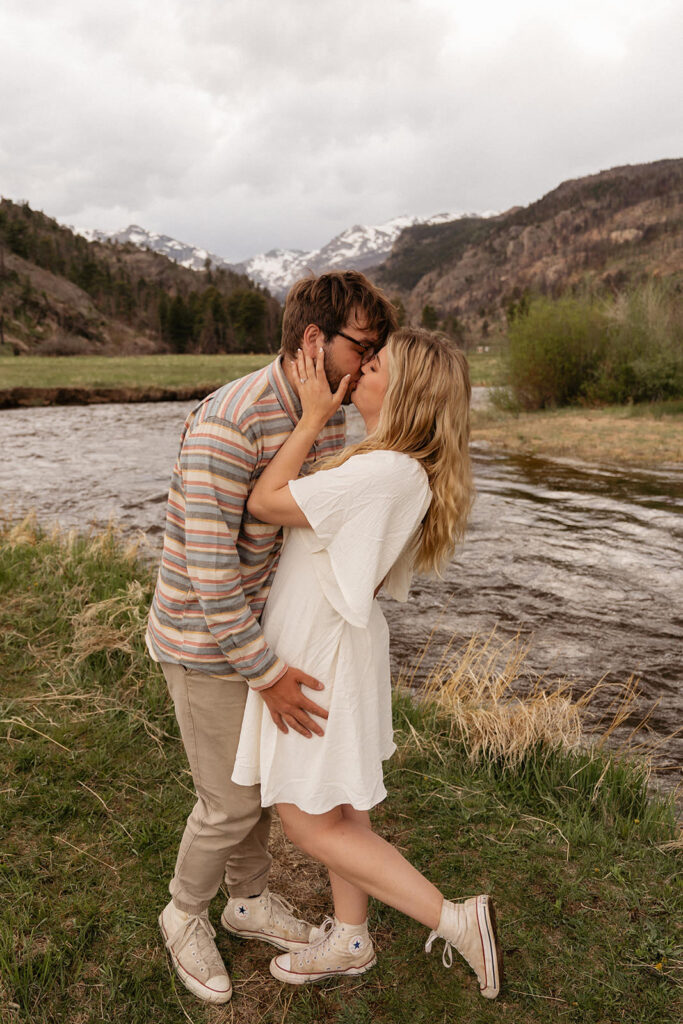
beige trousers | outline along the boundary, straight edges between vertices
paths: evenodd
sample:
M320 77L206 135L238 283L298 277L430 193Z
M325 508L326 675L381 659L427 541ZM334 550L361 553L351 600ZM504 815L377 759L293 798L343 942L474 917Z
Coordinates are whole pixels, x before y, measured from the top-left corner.
M231 896L246 897L260 893L266 885L271 862L268 846L271 812L260 805L260 786L243 787L231 781L248 689L246 682L224 680L172 663L161 664L174 705L198 800L188 819L179 850L174 875L169 887L175 906L189 913L200 913L208 906L224 879Z

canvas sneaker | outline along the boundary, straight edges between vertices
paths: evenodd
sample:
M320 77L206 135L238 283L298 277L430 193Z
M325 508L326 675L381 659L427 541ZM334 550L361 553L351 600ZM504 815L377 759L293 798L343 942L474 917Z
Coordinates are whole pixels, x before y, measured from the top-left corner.
M193 915L180 911L171 901L161 913L158 920L165 943L178 976L187 989L200 999L213 1003L225 1003L231 999L232 987L228 973L214 941L216 933L208 920L208 911Z
M270 963L271 974L279 980L291 984L301 984L323 980L327 978L359 975L369 970L376 962L374 947L367 930L367 922L361 925L342 924L336 919L327 918L317 933L315 940L304 949L278 955Z
M502 952L498 941L495 909L489 895L478 895L457 904L444 900L438 928L430 933L425 948L425 952L430 952L435 939L439 937L446 940L442 958L445 967L450 967L453 961L452 948L462 955L478 977L481 994L487 998L495 998L499 993L502 980Z
M230 898L221 917L221 923L228 932L244 938L255 938L269 943L283 950L301 949L310 942L312 929L311 925L297 918L294 906L282 897L270 892L267 887L259 896L248 898Z

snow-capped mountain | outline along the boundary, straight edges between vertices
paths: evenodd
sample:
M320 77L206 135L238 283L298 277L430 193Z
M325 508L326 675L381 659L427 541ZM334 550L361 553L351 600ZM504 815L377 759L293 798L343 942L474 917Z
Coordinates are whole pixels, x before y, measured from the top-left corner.
M379 226L368 226L356 225L339 234L320 249L309 251L276 249L254 257L239 264L239 269L254 280L266 286L276 297L283 298L292 283L312 271L316 273L340 267L362 270L370 266L380 264L389 253L401 230L417 222L418 218L400 217Z
M494 212L488 211L482 214L454 213L441 213L431 217L401 216L377 226L356 225L342 232L320 249L309 251L290 249L273 249L236 264L232 263L209 251L133 225L122 231L112 234L90 229L73 229L90 240L128 242L158 252L190 269L205 270L207 258L214 267L221 267L244 274L282 300L294 282L311 271L318 273L341 267L362 270L379 264L387 258L400 234L406 228L418 224L438 224L469 216L491 216Z
M355 225L336 236L320 249L309 251L274 249L238 264L235 268L269 289L272 294L282 299L292 284L311 271L318 273L337 268L349 268L361 270L380 264L388 257L394 244L403 230L417 224L434 224L447 222L466 216L490 216L490 212L480 214L452 213L442 213L429 217L401 216L377 226Z
M224 266L228 269L233 269L231 264L207 250L174 239L169 236L149 231L137 225L131 225L124 230L110 234L96 229L74 228L76 232L91 241L127 243L127 241L141 248L146 248L163 255L189 269L196 270L206 270L206 260L210 259L214 266Z

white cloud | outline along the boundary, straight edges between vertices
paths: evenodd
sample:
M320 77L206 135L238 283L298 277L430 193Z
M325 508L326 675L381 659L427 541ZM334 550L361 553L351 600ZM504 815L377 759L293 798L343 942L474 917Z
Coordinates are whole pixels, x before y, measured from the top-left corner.
M0 190L70 222L114 229L134 220L236 259L273 246L315 247L354 222L376 223L403 212L496 208L532 200L564 179L621 163L681 155L680 120L675 99L680 93L681 8L668 0L581 0L557 5L541 0L457 2L450 0L370 0L353 10L339 0L124 0L120 2L5 0L0 11Z

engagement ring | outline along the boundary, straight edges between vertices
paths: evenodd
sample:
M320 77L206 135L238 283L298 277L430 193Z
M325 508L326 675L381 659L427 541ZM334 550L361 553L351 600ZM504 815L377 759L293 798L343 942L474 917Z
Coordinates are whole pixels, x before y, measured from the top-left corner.
M307 382L307 378L300 378L300 383L304 383Z

